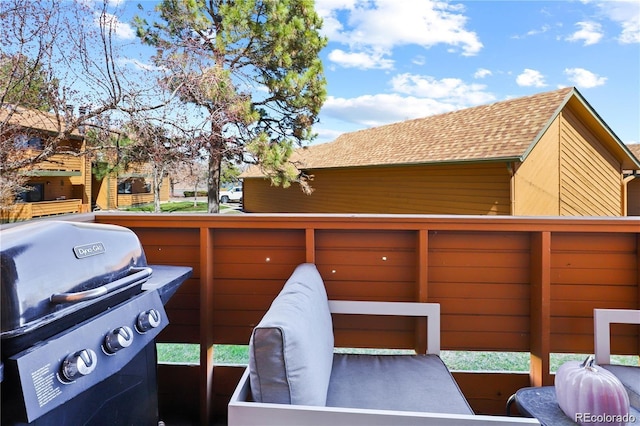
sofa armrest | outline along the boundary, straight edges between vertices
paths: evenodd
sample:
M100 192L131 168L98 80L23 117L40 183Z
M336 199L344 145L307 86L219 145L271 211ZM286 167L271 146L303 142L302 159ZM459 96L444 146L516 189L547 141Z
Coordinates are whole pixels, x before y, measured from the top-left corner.
M610 323L640 324L640 310L614 309L594 309L594 340L595 362L600 365L605 364L610 364Z
M331 313L340 314L388 315L397 316L419 316L428 318L427 327L427 353L432 354L439 355L440 351L440 305L436 303L404 302L389 302L329 300L329 308Z

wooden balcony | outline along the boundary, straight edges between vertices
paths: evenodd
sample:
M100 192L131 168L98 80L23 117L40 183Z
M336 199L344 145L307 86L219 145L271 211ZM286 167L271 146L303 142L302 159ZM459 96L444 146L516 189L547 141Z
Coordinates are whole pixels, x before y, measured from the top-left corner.
M66 214L81 213L89 212L89 205L83 205L81 199L68 199L64 200L60 200L20 203L8 206L3 206L0 210L0 218L2 222L9 222L25 220L46 216L50 216Z
M159 369L162 417L176 417L196 423L224 423L227 401L242 372L241 366L213 366L213 344L247 345L252 330L297 264L304 262L315 262L325 281L330 299L338 299L436 302L441 304L442 350L518 352L530 354L530 372L454 372L454 376L476 413L503 415L507 398L521 387L553 384L549 361L550 353L593 353L593 308L640 309L640 218L542 218L393 215L145 215L99 213L89 220L126 226L135 231L143 243L149 263L193 266L195 272L166 307L171 324L160 336L160 341L201 344L200 366L161 365ZM418 320L371 317L357 320L338 315L334 317L336 346L361 347L424 348L426 324ZM639 355L640 345L638 326L618 325L612 326L612 351L618 354Z
M154 193L136 193L134 194L118 194L118 202L117 200L118 207L127 207L142 204L154 203Z
M38 163L36 167L28 173L35 175L60 175L73 176L82 174L82 164L85 159L83 156L76 156L65 154L55 154L45 161Z

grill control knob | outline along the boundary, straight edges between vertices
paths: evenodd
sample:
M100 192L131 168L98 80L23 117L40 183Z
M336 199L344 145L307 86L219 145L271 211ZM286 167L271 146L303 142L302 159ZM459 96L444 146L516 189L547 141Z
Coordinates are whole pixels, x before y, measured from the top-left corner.
M131 345L133 341L133 334L132 329L126 326L122 326L115 329L110 332L105 336L104 343L104 348L107 353L113 354L121 349L125 348Z
M96 353L90 349L83 349L68 356L63 362L61 370L62 376L69 381L73 381L80 377L88 375L96 368L97 360Z
M150 309L150 310L140 313L137 319L136 327L139 332L144 333L150 330L159 326L161 322L161 316L159 312L155 309Z

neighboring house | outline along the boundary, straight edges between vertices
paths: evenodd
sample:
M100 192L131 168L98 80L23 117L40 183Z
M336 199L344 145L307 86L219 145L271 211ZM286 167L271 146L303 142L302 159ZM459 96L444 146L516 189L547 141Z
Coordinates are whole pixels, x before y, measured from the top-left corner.
M640 169L637 168L633 170L629 170L626 174L625 179L627 191L627 216L640 216ZM628 145L629 149L636 158L640 160L640 143Z
M311 195L304 195L296 184L286 189L273 186L255 166L244 173L244 211L253 212L399 213L558 216L621 216L626 214L623 171L640 169L638 161L575 88L569 87L549 92L344 134L331 143L314 145L297 150L293 158L306 175L313 175Z
M154 203L154 198L153 183L151 169L149 165L135 165L124 172L116 173L112 173L99 180L94 176L92 182L93 201L94 207L103 210L109 210L130 207L136 205ZM170 186L169 177L165 177L160 190L160 201L168 201L170 197Z
M70 154L57 154L24 170L22 174L29 177L26 186L29 190L19 194L14 204L1 206L0 213L2 221L26 220L37 217L90 211L91 195L91 165L86 156L82 155L85 145L84 136L76 131L59 145ZM13 106L3 106L0 110L0 120L5 120L8 127L15 146L30 155L43 149L46 138L58 135L62 124L54 114Z

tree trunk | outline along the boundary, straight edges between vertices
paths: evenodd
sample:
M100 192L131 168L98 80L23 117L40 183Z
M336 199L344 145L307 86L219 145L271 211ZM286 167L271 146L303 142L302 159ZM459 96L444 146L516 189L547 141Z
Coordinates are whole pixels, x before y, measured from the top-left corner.
M154 168L153 184L154 196L154 213L161 213L160 196L160 189L163 181L163 177L164 173L160 169L160 171Z
M193 207L196 208L197 206L198 188L199 183L199 179L196 179L194 185L194 190Z
M208 190L208 213L219 213L219 192L220 174L222 158L220 151L217 147L210 150L209 158L207 182Z

